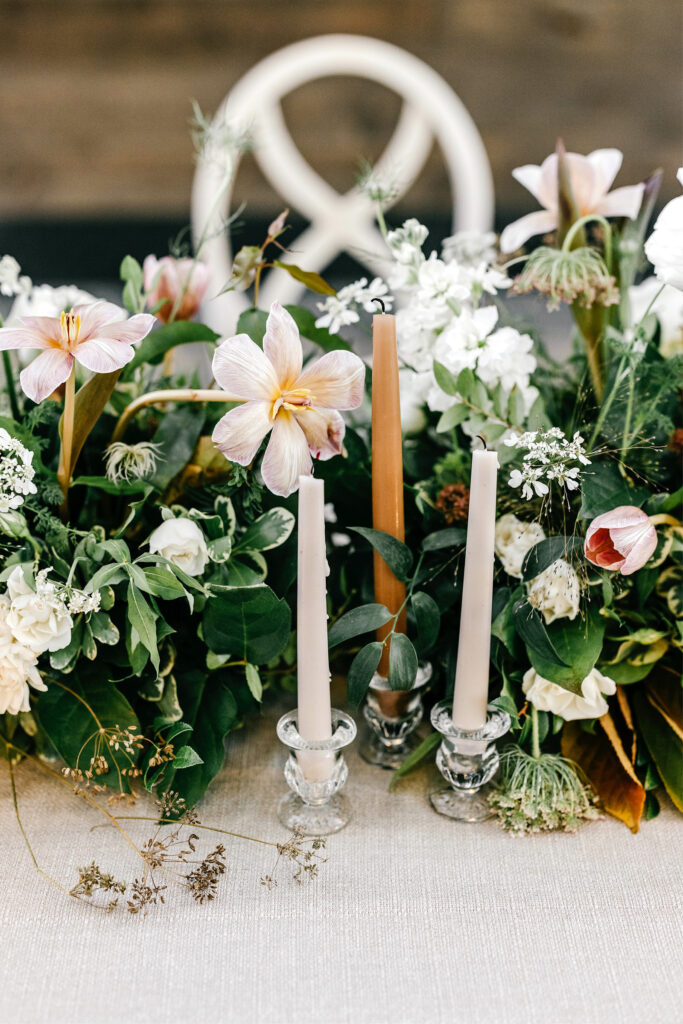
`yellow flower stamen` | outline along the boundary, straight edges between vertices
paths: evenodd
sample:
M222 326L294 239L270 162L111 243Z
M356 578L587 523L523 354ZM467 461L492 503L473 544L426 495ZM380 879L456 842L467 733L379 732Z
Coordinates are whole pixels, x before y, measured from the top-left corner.
M281 409L297 414L311 408L314 399L309 389L305 388L299 388L288 391L280 392L274 400L271 409L270 418L274 421Z
M81 324L81 318L80 314L75 314L72 310L68 312L62 312L60 315L61 339L62 347L70 351L77 344L79 336Z

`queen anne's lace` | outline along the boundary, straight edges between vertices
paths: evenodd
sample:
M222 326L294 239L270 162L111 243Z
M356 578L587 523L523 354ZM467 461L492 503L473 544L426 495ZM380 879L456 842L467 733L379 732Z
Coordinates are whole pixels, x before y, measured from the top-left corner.
M507 438L504 443L508 446L526 450L521 469L512 469L508 483L512 488L522 487L522 496L529 501L535 496L543 497L549 493L549 486L553 481L570 490L579 488L580 466L570 464L575 461L583 465L591 465L591 460L587 458L582 437L577 431L569 441L559 428L554 427L544 432L534 431L526 432L519 436Z
M33 481L35 473L32 463L33 457L33 452L29 450L17 439L11 436L4 428L0 428L0 512L6 512L17 509L23 505L26 495L37 493L37 488Z

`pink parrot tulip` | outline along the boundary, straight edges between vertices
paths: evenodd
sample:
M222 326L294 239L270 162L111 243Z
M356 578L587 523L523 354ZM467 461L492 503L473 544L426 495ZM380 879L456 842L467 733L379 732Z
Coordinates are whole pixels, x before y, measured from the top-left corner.
M156 319L148 314L138 314L128 318L125 310L105 300L79 305L57 317L33 316L21 317L17 326L0 329L0 350L15 349L40 349L44 350L21 372L20 380L23 391L32 401L39 403L69 378L75 360L88 370L98 373L111 372L121 368L133 358L135 345L150 332Z
M345 426L339 411L357 408L363 399L365 367L361 359L349 351L332 351L303 369L303 353L298 329L292 316L276 301L270 309L262 350L245 333L229 338L218 347L213 360L213 373L218 384L242 404L227 412L213 430L213 441L229 460L245 466L251 463L266 435L270 437L261 468L264 483L275 494L287 496L297 489L299 476L312 473L312 457L325 460L341 452Z
M153 308L159 303L164 301L155 314L166 324L173 314L174 320L189 321L198 311L210 281L210 271L205 263L188 258L177 259L171 256L166 256L160 259L153 255L148 255L143 262L143 281L149 308Z
M584 549L586 558L595 565L611 571L618 571L623 575L629 575L643 567L655 551L657 544L656 530L647 514L634 506L620 506L595 518L590 525L587 532Z

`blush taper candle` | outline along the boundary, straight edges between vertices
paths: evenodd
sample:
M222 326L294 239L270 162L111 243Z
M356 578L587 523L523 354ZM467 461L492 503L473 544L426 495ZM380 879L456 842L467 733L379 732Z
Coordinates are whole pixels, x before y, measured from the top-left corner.
M396 319L392 314L382 313L373 316L372 438L372 478L373 524L374 528L392 535L400 541L404 540L403 466L398 363L396 332ZM393 573L381 556L374 551L374 581L376 602L385 605L394 615L405 601L405 586ZM384 649L378 668L379 674L387 678L389 670L389 643ZM406 632L406 612L404 607L395 626L398 632ZM390 625L378 630L377 637L381 642L389 631Z

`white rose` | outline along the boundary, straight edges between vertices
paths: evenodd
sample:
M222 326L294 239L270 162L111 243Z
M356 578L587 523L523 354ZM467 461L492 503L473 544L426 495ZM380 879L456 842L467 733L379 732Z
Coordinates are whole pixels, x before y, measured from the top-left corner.
M572 566L562 559L558 559L547 568L528 585L527 597L530 604L544 615L545 623L549 624L557 619L566 617L573 621L579 610L580 587L578 577Z
M683 196L679 196L664 206L656 222L652 233L645 244L645 253L649 261L653 264L656 276L662 282L683 291ZM678 180L683 186L683 166L677 173Z
M47 689L36 667L37 657L33 652L15 641L7 620L10 608L9 599L4 595L0 600L0 714L8 713L13 714L29 710L29 684L39 691Z
M511 576L521 579L523 561L529 550L546 537L544 531L538 523L521 521L514 514L505 514L497 520L495 530L495 552L498 556L506 573Z
M15 639L35 654L39 655L47 651L54 652L62 649L70 643L73 624L72 618L60 597L48 586L40 593L32 590L25 580L21 567L17 566L8 579L8 595L10 599L10 607L7 617L7 623Z
M195 577L202 573L209 558L206 544L202 532L195 522L186 518L173 518L165 521L153 532L149 539L150 551L161 555L189 575Z
M588 719L601 717L609 710L603 694L611 695L616 692L616 685L614 681L594 668L581 684L582 696L573 693L559 685L544 679L531 667L523 677L522 689L527 698L537 710L550 712L567 720Z

